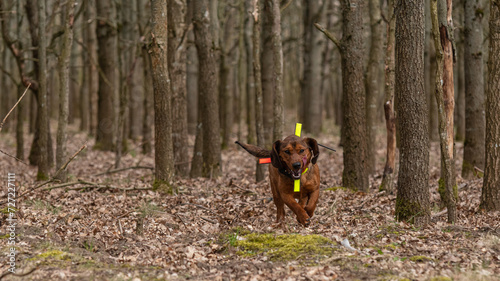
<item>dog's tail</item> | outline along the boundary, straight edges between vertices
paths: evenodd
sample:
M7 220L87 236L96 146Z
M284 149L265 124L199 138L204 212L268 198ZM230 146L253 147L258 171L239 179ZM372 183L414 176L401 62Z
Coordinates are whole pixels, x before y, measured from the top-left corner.
M252 155L259 158L267 158L271 157L271 151L264 149L254 145L249 144L245 144L238 141L234 142L239 145Z

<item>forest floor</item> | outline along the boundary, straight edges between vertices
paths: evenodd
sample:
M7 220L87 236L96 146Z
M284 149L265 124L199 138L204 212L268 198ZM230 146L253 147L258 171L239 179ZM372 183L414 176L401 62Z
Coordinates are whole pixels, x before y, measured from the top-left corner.
M93 140L70 126L68 153L73 155L87 140L89 145L69 165L70 181L80 180L97 184L82 184L53 188L58 183L51 183L21 197L40 183L35 181L37 169L0 154L0 168L2 181L0 195L1 206L0 246L2 253L0 275L6 280L340 280L500 280L500 213L483 213L479 208L482 179L466 181L458 177L460 201L458 208L458 222L452 226L446 222L446 213L441 210L437 186L439 175L439 143L432 143L430 150L431 167L430 172L432 223L424 228L417 228L410 224L394 221L395 196L378 191L385 158L385 140L381 133L378 145L378 172L370 178L370 193L354 192L341 187L342 149L339 145L338 131L324 132L318 139L319 143L337 148L337 153L322 149L318 162L321 172L320 200L309 228L300 227L290 209L286 209L287 231L273 227L276 214L267 180L259 183L254 182L255 162L251 156L235 145L223 151L223 176L217 179L178 179L179 194L173 196L150 190L126 190L152 187L152 171L148 169L131 169L111 174L99 174L113 169L114 154L92 150ZM7 229L7 173L15 173L17 222L14 232L16 237L16 274L4 275L10 266L7 260L9 253L8 237L12 231ZM129 152L122 158L122 167L153 166L153 155L141 155L139 145L130 143ZM16 147L13 133L0 136L0 149L14 155ZM457 143L457 169L461 164L462 145ZM343 246L348 240L352 250ZM29 138L24 151L29 152Z

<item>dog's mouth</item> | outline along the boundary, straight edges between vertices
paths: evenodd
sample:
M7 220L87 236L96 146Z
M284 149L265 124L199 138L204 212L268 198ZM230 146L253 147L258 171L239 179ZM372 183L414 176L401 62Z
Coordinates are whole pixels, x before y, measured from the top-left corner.
M296 171L291 170L291 175L293 179L300 179L302 174L302 169L300 169Z

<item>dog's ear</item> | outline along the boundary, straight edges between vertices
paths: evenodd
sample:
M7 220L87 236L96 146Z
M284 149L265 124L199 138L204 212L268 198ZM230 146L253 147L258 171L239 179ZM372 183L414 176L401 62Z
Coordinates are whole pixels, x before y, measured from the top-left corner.
M314 164L316 163L319 155L319 149L318 144L316 140L312 138L306 138L305 141L307 143L312 154L311 163Z
M282 141L278 140L273 143L273 144L271 152L271 162L273 166L279 169L283 168L279 154L281 142Z

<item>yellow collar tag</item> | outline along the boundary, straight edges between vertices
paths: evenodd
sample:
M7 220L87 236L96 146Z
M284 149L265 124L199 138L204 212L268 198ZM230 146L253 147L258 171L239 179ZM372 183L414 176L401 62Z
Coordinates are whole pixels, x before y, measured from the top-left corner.
M300 123L296 123L295 135L299 137L301 136L301 132L302 124Z
M295 181L294 179L294 192L300 192L300 179L296 179ZM306 173L308 170L308 168L306 168L302 173L302 175Z

